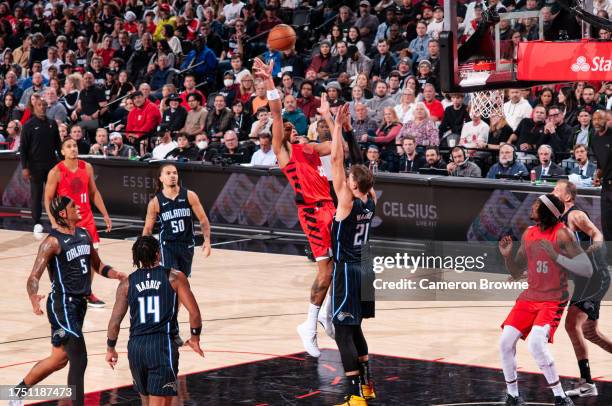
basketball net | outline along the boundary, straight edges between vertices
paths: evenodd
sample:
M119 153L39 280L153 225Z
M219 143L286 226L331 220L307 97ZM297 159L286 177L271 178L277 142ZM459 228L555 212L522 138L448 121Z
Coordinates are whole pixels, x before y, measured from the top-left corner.
M503 117L504 90L483 90L470 93L470 97L471 113L477 114L484 118L489 118L493 115ZM490 74L495 68L495 63L472 63L461 66L459 72L461 80L460 84L463 86L485 85Z

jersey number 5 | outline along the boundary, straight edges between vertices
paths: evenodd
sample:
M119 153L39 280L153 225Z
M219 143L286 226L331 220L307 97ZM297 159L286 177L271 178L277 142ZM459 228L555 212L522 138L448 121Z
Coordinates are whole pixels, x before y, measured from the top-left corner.
M367 240L369 228L369 223L365 224L358 224L356 225L356 229L354 241L354 246L361 246Z
M183 232L185 229L184 221L182 218L181 220L177 220L171 221L172 232L174 233Z
M146 310L145 307L145 297L138 297L139 305L139 309L140 323L145 325L147 314L153 314L154 322L159 323L160 319L159 300L159 296L146 296Z

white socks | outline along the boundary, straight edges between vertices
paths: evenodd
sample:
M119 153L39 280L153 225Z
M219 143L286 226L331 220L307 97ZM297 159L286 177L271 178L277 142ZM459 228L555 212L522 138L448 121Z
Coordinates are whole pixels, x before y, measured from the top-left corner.
M319 312L321 308L321 307L313 304L309 304L308 315L306 322L307 326L312 330L316 331L317 329L317 320Z

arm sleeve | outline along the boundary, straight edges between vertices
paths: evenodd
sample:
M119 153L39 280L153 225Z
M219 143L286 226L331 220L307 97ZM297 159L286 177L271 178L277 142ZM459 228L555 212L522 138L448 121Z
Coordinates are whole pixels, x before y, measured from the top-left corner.
M583 252L571 259L566 257L562 255L558 255L556 262L564 268L573 273L579 276L589 278L591 277L593 272L592 265L586 253Z

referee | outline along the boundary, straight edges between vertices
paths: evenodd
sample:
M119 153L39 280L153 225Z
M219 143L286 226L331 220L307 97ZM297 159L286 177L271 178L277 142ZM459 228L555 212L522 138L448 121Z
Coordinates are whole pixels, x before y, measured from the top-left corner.
M46 116L47 105L40 95L34 94L33 99L33 116L24 124L21 136L20 147L20 155L22 170L22 175L25 180L30 182L31 198L31 207L35 233L43 233L43 228L40 222L42 211L42 200L44 185L47 180L47 175L58 161L58 153L61 149L61 142L57 123L53 120L49 120Z
M603 235L606 242L612 241L612 129L607 128L607 113L602 110L598 110L593 114L592 123L595 130L595 135L592 140L593 148L597 161L597 169L594 179L594 186L602 185L601 194L601 219Z

